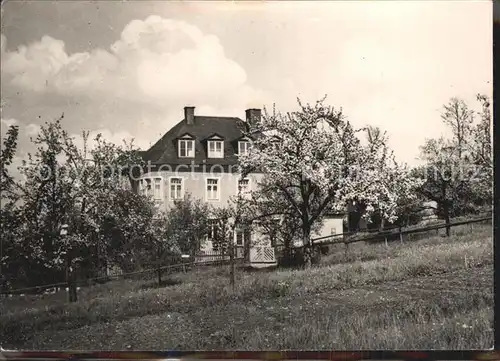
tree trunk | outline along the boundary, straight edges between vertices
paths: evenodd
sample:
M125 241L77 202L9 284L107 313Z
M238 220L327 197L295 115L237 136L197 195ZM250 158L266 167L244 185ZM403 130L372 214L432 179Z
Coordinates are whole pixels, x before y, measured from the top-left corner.
M306 231L304 231L303 240L303 264L305 268L310 268L312 265L312 247L310 238L310 234Z
M449 209L448 205L445 205L445 209L444 210L445 214L446 232L446 236L449 237L451 232L450 233L451 228L450 223L450 218Z
M99 240L97 240L97 243L95 249L95 270L93 278L94 277L99 277L100 275L100 269L101 265L100 261L99 244Z
M216 265L220 265L221 266L225 264L226 248L225 242L226 241L222 240L219 245L220 249L219 247L220 256L218 255L215 256L217 261L215 263Z
M451 230L450 221L450 202L446 199L445 198L443 205L443 211L445 220L446 228L446 236L449 237L450 237Z
M287 238L283 239L283 248L284 246L283 253L283 259L284 265L289 266L293 265L292 264L292 258L291 245L292 241L289 239L285 239Z
M443 199L443 210L445 219L446 227L446 236L449 237L450 235L450 202L447 198L447 190L446 186L447 186L446 182L442 179L441 188Z
M234 290L235 286L235 270L234 253L235 249L234 244L233 242L230 242L230 283L233 290Z
M380 224L380 226L379 231L383 231L385 226L385 219L382 218Z
M289 247L285 247L284 252L284 264L287 266L291 266L293 262L292 259L292 253L290 247L288 246Z
M69 298L70 302L76 302L77 300L77 290L75 276L75 272L71 271L70 272L70 283L68 289L69 287Z
M245 232L246 232L245 236L243 257L244 258L244 262L249 262L249 257L252 239L253 239L253 235L251 231L247 229Z
M303 260L305 269L306 268L310 268L312 266L312 262L313 252L311 245L307 244L309 245L305 245L303 251L304 260Z
M158 265L157 270L158 286L161 286L162 282L162 278L161 261L161 254L160 249L158 246L157 253L157 261Z
M72 267L72 258L70 254L70 252L69 251L67 255L66 272L67 283L68 293L68 299L70 303L78 301L77 300L77 293L75 279L75 275L74 271Z

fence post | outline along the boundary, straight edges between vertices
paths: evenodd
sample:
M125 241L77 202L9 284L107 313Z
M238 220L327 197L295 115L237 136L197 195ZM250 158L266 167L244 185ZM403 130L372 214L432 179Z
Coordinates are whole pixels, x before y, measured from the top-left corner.
M400 225L399 227L399 234L400 242L402 245L403 241L403 238L402 229Z
M162 282L162 278L161 259L161 250L159 245L157 248L157 276L158 286L161 286Z
M385 246L388 247L388 243L387 236L385 236L384 240L385 238Z
M230 244L230 283L233 290L234 292L235 286L235 268L234 259L235 247L233 242L231 239Z
M347 261L349 249L349 242L344 242L345 248L345 257Z

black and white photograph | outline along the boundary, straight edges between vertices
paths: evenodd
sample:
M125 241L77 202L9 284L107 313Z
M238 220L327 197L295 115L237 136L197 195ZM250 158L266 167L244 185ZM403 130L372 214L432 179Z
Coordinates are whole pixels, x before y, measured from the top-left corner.
M491 1L33 1L8 0L1 3L0 347L5 350L244 350L484 350L493 348L493 129L493 5Z

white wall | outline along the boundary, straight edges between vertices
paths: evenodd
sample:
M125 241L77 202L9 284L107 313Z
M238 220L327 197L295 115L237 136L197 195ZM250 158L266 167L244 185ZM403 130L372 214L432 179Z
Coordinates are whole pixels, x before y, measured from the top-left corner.
M170 177L182 177L184 180L184 193L190 193L193 198L199 199L216 207L225 207L232 196L237 195L237 186L240 175L236 173L220 173L214 174L198 172L168 172L164 171L162 172L153 172L145 174L140 178L161 177L162 179L163 192L162 190L163 209L166 210L174 205L174 201L170 197L170 186L169 181ZM220 200L216 201L207 201L205 196L206 194L206 177L216 177L220 178ZM251 174L246 178L250 178L250 185L251 189L255 189L263 174Z
M333 234L338 234L343 233L343 216L338 215L340 216L325 217L322 228L316 234L312 235L312 238L317 238L322 237L329 236ZM331 239L327 239L326 241L330 240Z

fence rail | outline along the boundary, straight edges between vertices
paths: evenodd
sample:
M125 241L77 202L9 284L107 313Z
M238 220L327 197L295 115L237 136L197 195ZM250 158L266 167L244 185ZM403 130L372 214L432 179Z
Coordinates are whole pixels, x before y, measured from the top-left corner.
M225 252L210 250L208 251L203 251L195 255L195 260L199 260L200 262L205 261L212 260L229 260L230 257L229 250L226 250ZM244 246L235 246L234 249L234 255L235 259L240 259L244 258Z
M450 222L449 224L444 223L432 224L427 226L407 229L397 227L393 227L382 231L372 232L376 234L371 234L359 236L359 234L347 233L342 233L311 239L311 243L319 245L342 244L354 243L364 241L374 241L395 236L402 236L411 234L427 232L429 231L456 227L456 226L492 221L492 216L490 216L471 219L463 221ZM341 237L345 237L346 238L338 239Z
M185 272L189 267L205 266L224 265L230 262L229 256L220 254L207 254L198 259L188 262L179 263L146 269L146 270L108 275L80 280L75 281L76 286L87 286L93 282L114 280L126 278L133 276L151 274L157 273L158 271L171 270L178 272ZM50 289L67 287L67 282L60 282L56 283L42 285L15 289L0 292L0 295L19 294L26 293L30 291L41 292ZM235 257L235 262L240 264L243 257Z
M321 245L348 244L365 241L377 241L382 239L397 236L401 237L404 235L427 232L434 230L444 229L448 227L452 228L457 226L492 221L492 215L483 217L461 221L446 223L435 224L416 228L406 229L395 227L376 232L368 232L374 234L359 236L359 234L347 233L342 233L311 239L312 244ZM82 286L102 280L110 280L130 277L131 276L158 272L160 270L167 270L176 269L180 272L185 271L186 267L223 264L229 263L229 256L220 253L208 252L198 256L192 261L156 267L140 271L116 274L86 279L84 280L77 280L76 284ZM55 283L0 292L1 295L16 294L31 291L42 291L57 287L63 287L67 286L67 282ZM240 262L243 258L242 253L235 257L235 261Z

